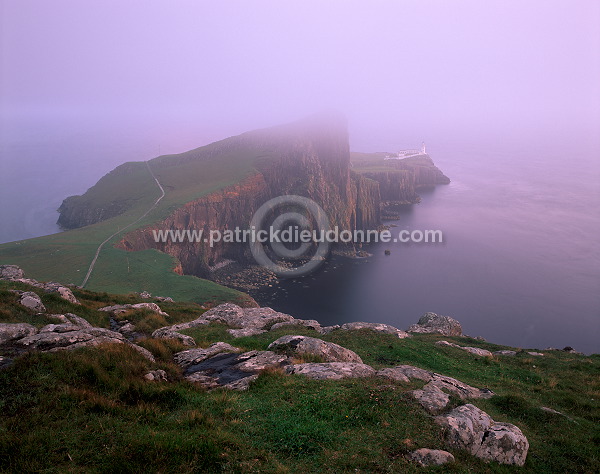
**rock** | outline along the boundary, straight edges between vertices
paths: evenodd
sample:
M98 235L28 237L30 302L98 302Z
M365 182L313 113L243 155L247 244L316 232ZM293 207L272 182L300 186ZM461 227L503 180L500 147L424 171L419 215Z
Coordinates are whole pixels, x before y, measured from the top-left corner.
M12 366L13 360L11 359L6 357L0 356L0 370L9 367L11 364Z
M334 326L330 326L322 327L320 331L319 332L323 335L329 334L330 333L336 330L338 330L342 327L339 325L332 325Z
M499 350L501 351L497 351L493 352L493 355L510 356L516 356L517 352L516 351L508 350Z
M408 454L407 457L408 459L421 465L427 467L425 466L441 465L449 463L456 461L454 457L451 453L441 450L434 450L425 448L421 448Z
M29 336L37 334L38 330L33 326L29 324L23 323L0 323L0 345L4 344L11 341L20 339Z
M24 277L24 271L19 267L15 265L0 265L0 279L5 280L15 280L20 279Z
M446 407L449 401L448 393L456 396L462 400L471 399L482 399L491 398L494 394L491 390L484 388L480 389L469 385L451 377L446 376L408 365L402 365L396 367L383 369L377 372L377 375L386 377L392 380L407 382L411 379L416 379L424 381L428 383L421 389L410 392L413 397L429 412L434 414L439 412Z
M271 331L286 327L293 326L301 326L309 328L321 333L322 328L319 322L315 320L311 320L293 319L294 320L276 323L270 328Z
M315 338L297 335L287 335L281 337L269 345L267 349L279 352L283 351L290 355L312 355L321 357L326 362L349 362L362 363L362 359L357 354L350 350L336 344Z
M81 304L77 299L69 288L64 286L59 286L56 290L56 291L60 296L62 298L74 304Z
M529 443L519 428L509 423L497 423L486 413L471 404L467 404L456 408L446 415L436 416L435 421L444 428L446 440L450 446L464 450L479 458L489 461L494 461L504 464L524 465L529 447Z
M390 325L378 323L361 322L345 323L339 328L342 330L356 330L367 329L378 332L383 333L396 335L399 338L405 338L411 336L407 333Z
M294 320L292 316L278 312L268 307L262 308L243 308L231 303L224 303L210 310L203 314L203 318L209 321L213 321L220 322L234 328L251 328L267 330L274 324Z
M170 330L170 327L166 327L155 330L152 334L152 337L158 339L172 339L179 340L183 345L192 347L196 345L196 341L190 336L184 335L178 332Z
M466 346L462 346L446 341L442 340L437 342L434 344L441 346L445 346L452 347L464 350L475 355L482 357L492 357L493 355L489 350L473 347Z
M75 331L57 332L50 331L28 336L18 340L15 344L26 349L39 350L43 351L64 348L74 348L95 345L105 342L112 342L123 343L125 340L123 336L116 332L101 328L91 328L83 329L77 328Z
M450 317L441 315L431 312L427 312L419 319L418 323L413 325L408 328L408 332L423 333L438 333L447 336L462 336L462 327L458 321Z
M378 371L376 375L382 377L398 382L406 383L410 382L409 378L401 372L397 371L393 368L385 368Z
M174 359L175 363L184 369L187 369L190 365L197 364L217 354L225 352L238 352L241 350L225 342L217 342L206 348L202 348L192 349L180 352L174 355Z
M443 391L434 384L428 383L423 389L411 391L411 394L429 413L434 414L440 413L449 403L449 395Z
M119 327L117 330L118 332L127 338L132 338L135 334L135 327L132 323L128 322Z
M158 296L153 299L156 299L158 301L163 302L174 303L174 302L173 298L169 297L164 297Z
M155 363L156 361L154 357L150 351L142 347L127 340L122 341L130 347L136 351L150 362Z
M251 381L256 379L259 373L266 369L283 367L289 363L289 359L285 356L269 351L250 351L243 354L222 352L188 366L184 373L186 380L198 383L208 389L222 387L237 390L243 390L247 389Z
M334 380L346 378L371 377L376 375L376 371L371 367L365 364L360 363L340 362L332 362L328 363L310 363L298 364L286 367L287 374L301 374L313 379L322 380L326 380L330 379Z
M135 310L146 309L157 313L167 318L169 315L161 310L161 308L155 303L138 303L136 304L132 304L116 305L104 307L97 309L100 311L109 312L114 315L118 315L126 312L131 310Z
M527 352L528 355L534 356L538 357L536 356L544 356L544 354L539 352Z
M36 293L32 292L23 292L20 299L20 304L34 311L39 312L45 312L46 309L42 302L40 298Z
M151 371L144 375L144 379L148 381L159 381L166 382L167 380L167 375L165 371L160 369L158 370Z
M233 336L235 338L244 337L248 337L258 335L267 332L266 330L250 327L249 328L235 329L228 329L227 332Z
M146 291L141 291L143 292L139 293L139 297L144 299L148 299L152 298L152 294Z

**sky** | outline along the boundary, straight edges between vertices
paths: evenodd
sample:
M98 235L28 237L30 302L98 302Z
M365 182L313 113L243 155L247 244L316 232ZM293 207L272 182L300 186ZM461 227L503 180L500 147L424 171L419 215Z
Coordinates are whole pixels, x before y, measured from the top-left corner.
M383 144L417 146L424 137L463 134L515 134L553 137L583 132L584 138L597 141L600 128L600 3L596 0L539 1L507 0L314 1L86 0L0 0L0 117L5 130L0 139L9 141L20 123L46 123L36 132L54 134L52 124L69 123L92 130L133 129L144 127L152 138L152 150L180 151L247 130L293 120L323 110L338 110L348 118L353 148L367 151Z

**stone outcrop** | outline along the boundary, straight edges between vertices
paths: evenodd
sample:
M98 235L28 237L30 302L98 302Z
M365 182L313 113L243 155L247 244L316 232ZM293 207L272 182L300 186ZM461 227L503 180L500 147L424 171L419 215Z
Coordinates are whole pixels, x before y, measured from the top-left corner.
M29 324L23 323L16 323L12 324L8 323L0 323L0 345L7 343L7 342L19 339L36 334L37 334L38 330L33 326Z
M276 340L269 345L267 349L279 352L285 352L288 356L299 355L297 356L310 355L320 357L325 362L346 362L363 363L362 359L352 351L336 344L315 338L297 335L286 335Z
M390 334L394 335L401 339L403 338L410 337L408 333L390 325L378 323L360 322L354 322L341 325L340 329L348 331L351 330L359 330L366 329L381 333Z
M441 465L454 462L455 460L454 456L447 451L422 448L412 452L407 455L408 459L424 467Z
M444 410L447 406L450 400L449 395L454 395L462 400L475 399L486 399L491 397L495 394L490 390L486 388L477 388L453 378L408 365L402 365L392 368L385 368L378 371L377 375L392 380L402 382L407 382L411 379L417 379L427 382L423 388L411 392L411 394L429 413L436 414Z
M342 362L331 362L327 363L308 363L292 365L286 367L287 374L296 374L303 375L310 378L318 380L336 380L346 378L354 378L371 377L376 375L376 371L368 365L360 363Z
M439 315L431 312L427 312L419 319L418 323L409 327L407 331L417 333L438 333L447 336L462 336L462 328L459 322L451 317Z
M502 464L509 464L523 466L526 459L529 447L528 441L519 428L509 423L497 423L486 413L471 404L467 404L456 408L446 415L441 415L435 418L436 423L443 427L447 443L452 447L464 450L479 458L488 461L495 461Z
M241 354L221 351L215 355L204 359L200 355L200 362L188 365L184 373L185 379L191 382L197 383L208 389L220 387L236 390L244 390L248 388L250 383L257 378L261 371L272 368L280 368L290 363L286 355L277 354L271 351L252 351Z
M230 345L230 344L223 342L217 342L206 348L202 348L192 349L180 352L174 355L174 360L177 365L186 370L189 366L198 364L211 357L224 352L240 352L240 349Z
M441 340L443 341L437 341L435 344L439 346L454 347L468 352L477 356L484 357L492 357L493 355L491 351L479 348L467 346L461 346L457 344Z
M0 265L0 279L5 280L16 280L24 278L24 274L23 270L19 267L15 265Z
M116 305L99 308L98 311L108 312L116 316L127 312L133 310L138 310L145 309L154 312L163 316L168 317L169 315L165 312L163 312L159 306L155 303L138 303L136 304L128 304Z

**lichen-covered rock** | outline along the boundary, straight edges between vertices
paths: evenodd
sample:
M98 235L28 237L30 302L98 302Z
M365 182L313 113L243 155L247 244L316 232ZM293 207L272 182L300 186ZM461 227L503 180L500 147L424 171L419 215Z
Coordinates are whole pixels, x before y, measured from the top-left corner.
M187 369L190 365L197 364L217 354L225 352L238 352L241 350L225 342L217 342L206 348L202 348L192 349L180 352L174 355L174 359L175 363L184 369Z
M31 310L39 312L45 312L46 309L40 298L36 293L32 292L23 292L20 297L20 304Z
M362 359L357 354L350 350L336 344L319 339L300 335L287 335L281 337L270 344L267 349L279 352L283 351L290 355L312 355L321 357L326 362L351 362L362 363Z
M332 362L328 363L310 363L298 364L286 367L287 374L300 374L313 379L321 380L350 378L371 377L376 375L376 371L371 367L365 364L360 363L340 362Z
M446 451L422 448L412 452L407 455L408 459L425 467L430 466L447 464L455 461L454 455Z
M0 323L0 345L11 341L20 339L32 335L37 334L38 330L33 326L29 324L23 323Z
M172 339L179 340L183 345L187 346L192 347L196 345L196 341L190 336L184 335L176 331L172 331L170 327L166 327L155 330L152 334L152 337L158 339Z
M447 336L462 336L462 327L458 321L450 317L441 315L431 312L427 312L419 319L418 323L413 325L408 328L408 332L423 333L438 333Z
M234 328L252 328L266 330L277 323L295 320L292 316L278 312L268 307L262 308L243 308L231 303L224 303L204 313L203 318L209 321L220 322Z
M471 404L467 404L456 408L446 415L437 416L434 421L444 428L446 440L450 446L467 451L477 457L489 461L495 461L503 464L524 465L529 447L528 441L519 428L509 423L497 423L486 413Z
M493 355L510 356L516 356L517 352L516 351L508 350L498 350L500 351L495 351L492 353Z
M76 330L64 332L53 332L55 331L42 332L19 339L15 344L23 348L43 351L70 346L82 347L90 345L95 345L105 342L115 342L120 343L124 342L124 337L120 334L110 330L101 328L93 328L83 329L77 328Z
M15 265L0 265L0 279L5 280L15 280L20 279L24 277L24 271L19 267Z
M411 336L406 332L387 324L378 323L360 322L344 323L340 328L342 330L357 330L366 329L382 333L395 335L399 338L406 338Z
M161 308L155 303L138 303L134 304L113 305L97 309L100 311L112 313L114 315L118 315L126 312L131 310L135 310L146 309L166 317L170 316L161 310Z
M234 329L228 329L227 332L235 338L245 337L249 337L261 334L267 332L266 330L253 327L246 327L248 328Z
M449 395L443 391L437 386L430 382L422 389L412 391L411 394L429 413L434 414L440 413L444 409L445 409L449 402Z
M282 328L292 326L302 326L307 328L312 329L318 332L321 332L322 328L319 322L315 320L292 319L294 320L277 323L271 326L270 330L273 331Z
M394 368L385 368L377 371L377 376L383 377L397 382L408 383L410 382L409 378L405 374L400 371L398 371Z

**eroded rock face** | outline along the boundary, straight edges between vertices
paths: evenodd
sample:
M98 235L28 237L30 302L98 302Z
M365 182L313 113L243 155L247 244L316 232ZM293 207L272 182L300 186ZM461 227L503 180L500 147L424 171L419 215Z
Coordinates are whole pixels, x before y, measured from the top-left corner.
M528 441L519 428L509 423L497 423L486 413L471 404L467 404L456 408L446 415L442 415L435 418L436 423L443 427L445 431L446 440L450 446L467 451L477 457L489 461L494 461L504 464L524 465L529 447Z
M13 324L9 323L0 323L0 345L8 342L32 335L37 334L38 330L33 326L29 324L23 323L17 323Z
M378 323L360 322L354 322L341 325L340 330L357 330L366 329L371 330L377 332L395 335L399 338L406 338L411 336L408 333L392 326L385 324Z
M365 364L360 363L342 362L332 362L328 363L306 363L293 365L286 367L287 374L300 374L313 379L322 380L334 380L346 378L350 378L371 377L376 375L376 371L371 367Z
M462 336L462 327L458 321L450 317L441 315L431 312L427 312L419 319L418 323L413 325L408 328L408 332L423 333L438 333L447 336Z
M289 355L312 355L321 357L325 362L349 362L362 363L362 359L357 354L350 350L336 344L315 338L297 335L286 335L269 344L268 349L279 352L285 352Z
M24 277L24 271L19 267L15 265L0 265L0 279L5 280L16 280Z
M422 448L412 452L407 455L408 459L421 465L422 466L430 466L447 464L455 461L454 455L446 451Z
M205 359L200 358L201 362L188 365L184 373L186 380L198 383L208 389L220 387L237 390L243 390L247 389L251 381L255 380L260 372L269 368L278 368L289 364L289 357L269 351L250 351L243 354L222 352Z
M31 310L38 312L45 312L46 309L40 298L36 293L32 292L23 292L20 297L20 304Z

